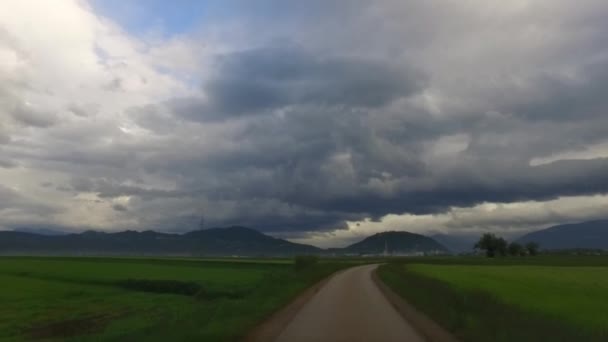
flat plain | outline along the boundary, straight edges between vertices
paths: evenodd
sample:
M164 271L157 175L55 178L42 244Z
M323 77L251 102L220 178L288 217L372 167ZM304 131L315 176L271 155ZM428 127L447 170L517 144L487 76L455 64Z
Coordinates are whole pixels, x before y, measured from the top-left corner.
M291 260L283 259L256 260L210 259L83 258L2 257L0 261L0 303L0 340L19 340L30 339L83 341L141 339L157 341L166 340L233 340L241 337L261 320L287 302L302 290L343 266L326 262L303 270L295 270Z
M237 340L302 291L335 271L362 263L384 263L385 259L353 258L323 259L319 262L301 269L294 267L293 259L201 259L189 258L1 257L0 262L0 341L40 340L51 341L195 340L229 341ZM604 300L608 291L608 258L600 256L546 256L486 259L482 257L433 257L393 258L378 270L381 279L397 293L463 341L536 341L544 339L555 341L608 341L608 301Z

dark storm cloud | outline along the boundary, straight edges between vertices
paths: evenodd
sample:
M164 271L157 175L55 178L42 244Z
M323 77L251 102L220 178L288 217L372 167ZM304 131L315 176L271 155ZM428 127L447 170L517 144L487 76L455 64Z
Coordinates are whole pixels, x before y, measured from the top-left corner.
M345 220L377 219L387 214L402 213L426 214L443 212L454 206L468 207L484 202L507 202L553 199L560 196L606 193L608 189L608 162L603 159L583 161L564 161L533 167L528 164L528 159L510 155L508 148L486 150L474 147L463 154L459 163L449 166L429 166L423 161L425 136L418 134L420 130L434 133L426 138L433 140L441 131L433 121L400 121L402 135L385 133L377 129L368 112L306 110L302 107L296 110L287 110L283 119L265 115L248 124L239 135L231 138L242 148L198 160L184 157L155 170L181 179L177 186L184 191L153 191L129 187L108 187L100 191L101 196L135 195L147 199L166 197L188 197L233 204L239 209L220 219L211 217L208 222L215 225L245 224L267 231L304 231L342 227ZM273 209L277 202L293 207L293 211L277 214L278 209ZM412 131L407 128L410 124L417 128ZM391 132L398 127L391 125Z
M608 126L602 114L607 106L604 96L600 96L605 74L591 65L582 68L579 82L545 74L531 80L530 95L520 88L483 108L487 112L455 113L441 117L433 116L427 109L408 103L393 106L397 99L410 99L424 90L427 80L407 65L399 67L390 61L369 63L361 60L313 57L301 49L287 49L282 47L252 50L221 56L215 77L204 86L206 100L174 99L167 104L136 109L137 115L148 120L147 127L156 127L164 134L162 127L181 127L171 116L197 121L247 119L239 130L226 137L237 148L198 155L194 151L171 157L171 162L144 161L142 166L178 180L177 190L161 191L105 184L97 189L101 197L138 196L147 200L162 198L189 198L239 208L222 217L210 217L208 221L217 225L244 224L268 231L306 231L343 227L346 220L378 219L387 214L428 214L444 212L455 206L468 207L485 202L503 203L534 200L549 200L564 196L602 194L608 192L608 162L604 159L563 161L537 166L528 165L532 157L602 140L608 133ZM453 161L428 162L428 145L449 134L466 134L470 139L467 148ZM283 205L293 208L277 215ZM267 113L280 108L280 115ZM268 115L249 116L263 112Z
M238 201L253 197L262 198L266 197L327 213L341 213L345 219L360 219L367 216L378 218L389 213L406 213L425 214L443 212L452 206L469 207L486 201L499 203L534 200L547 200L562 196L608 193L608 160L599 159L586 161L563 161L535 167L511 165L507 168L482 162L449 170L436 174L431 169L427 174L412 178L403 176L394 180L393 188L386 192L370 186L370 180L374 177L371 171L366 178L364 165L353 166L360 175L346 180L340 169L334 169L331 174L321 172L312 167L293 167L285 172L278 166L265 181L258 178L248 180L233 173L224 174L227 183L220 193L225 197ZM328 215L326 224L338 222L334 216L331 220ZM381 176L376 176L377 181L381 181Z
M236 52L218 57L216 67L216 77L204 84L203 89L209 100L183 99L174 100L171 104L175 113L187 119L201 121L223 119L236 116L244 116L287 106L340 106L348 109L381 107L400 97L407 97L422 89L425 83L425 77L421 72L409 67L393 65L385 60L375 60L353 57L316 56L300 48L279 46Z
M598 117L603 117L607 116L608 100L605 94L605 90L608 86L608 61L601 61L584 66L576 78L547 74L536 79L530 89L526 89L527 94L515 99L515 103L506 104L505 111L530 120L576 120L583 117L588 119Z
M423 188L402 180L393 195L388 197L384 194L376 192L364 187L354 196L334 197L326 201L320 200L309 204L313 206L317 206L343 212L365 212L369 215L377 218L390 213L433 214L447 211L451 206L470 207L485 202L506 203L522 201L537 201L550 200L562 196L570 196L608 193L608 158L583 161L562 161L535 167L509 165L508 170L496 165L482 165L483 163L460 167L438 175L420 179L417 181L424 184Z
M112 209L119 212L123 212L128 211L128 208L125 206L121 204L114 204L112 207Z

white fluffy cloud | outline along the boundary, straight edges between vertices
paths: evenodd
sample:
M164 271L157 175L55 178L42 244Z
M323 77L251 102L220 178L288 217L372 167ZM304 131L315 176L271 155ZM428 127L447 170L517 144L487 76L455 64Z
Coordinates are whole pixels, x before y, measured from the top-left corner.
M0 153L4 168L0 168L3 184L12 188L16 196L23 196L43 203L46 207L55 209L53 215L41 217L35 212L22 213L22 208L7 208L1 225L27 224L31 223L108 228L114 224L125 225L115 219L116 214L107 209L112 205L79 194L67 193L56 190L75 176L86 174L91 162L103 167L129 157L120 155L113 144L117 141L134 142L143 139L124 113L129 108L187 93L189 88L170 74L160 72L146 53L148 45L129 36L109 20L96 16L85 3L74 1L39 2L35 1L8 1L3 3L4 10L0 13L0 116L2 124L0 128Z

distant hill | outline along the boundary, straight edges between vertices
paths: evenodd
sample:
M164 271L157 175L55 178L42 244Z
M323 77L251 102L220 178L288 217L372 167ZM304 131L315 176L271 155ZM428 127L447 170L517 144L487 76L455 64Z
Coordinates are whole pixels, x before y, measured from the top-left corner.
M422 253L447 253L448 249L444 246L433 239L423 235L401 231L389 231L375 234L366 238L343 249L343 253L364 254L382 254L386 247L392 255Z
M475 243L476 243L479 238L479 235L462 235L440 234L436 234L429 236L441 244L445 246L451 251L456 253L465 252L471 252Z
M68 233L63 231L45 228L17 228L12 231L18 232L29 233L43 235L65 235L70 233Z
M382 254L386 245L390 254L445 253L448 249L433 239L422 235L406 232L386 232L373 235L345 248L335 248L324 250L313 246L295 243L266 235L256 230L244 227L233 226L225 228L214 228L194 231L182 234L173 234L150 231L125 231L112 233L93 231L60 235L50 235L19 231L0 231L0 254L47 255L172 255L195 256L290 256L302 254Z
M195 231L184 234L171 234L148 231L141 232L133 231L127 231L112 233L89 231L77 234L57 235L46 235L22 232L6 231L0 231L0 254L101 255L192 255L225 256L229 255L252 256L286 256L298 254L307 254L318 253L322 250L313 246L294 243L281 239L274 238L249 228L236 227L217 228Z
M608 249L608 220L600 220L596 221L591 221L573 224L568 224L555 226L545 229L529 233L521 237L516 241L523 243L534 241L540 244L541 249L575 249L579 248L588 249Z
M188 240L196 241L196 248L202 250L215 254L224 254L228 251L235 255L280 255L313 254L323 251L319 248L309 245L295 243L282 239L275 238L264 234L256 230L237 226L225 228L215 228L190 232L183 235Z

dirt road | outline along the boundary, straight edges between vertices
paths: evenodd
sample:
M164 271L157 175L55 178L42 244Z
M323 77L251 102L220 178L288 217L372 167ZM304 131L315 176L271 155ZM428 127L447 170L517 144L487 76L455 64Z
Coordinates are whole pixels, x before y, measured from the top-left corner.
M312 341L317 342L331 341L336 342L346 341L350 342L363 341L383 342L385 341L416 342L424 340L399 314L387 300L372 279L372 273L377 265L366 265L348 269L333 276L302 308L295 317L278 336L277 341L282 342Z

